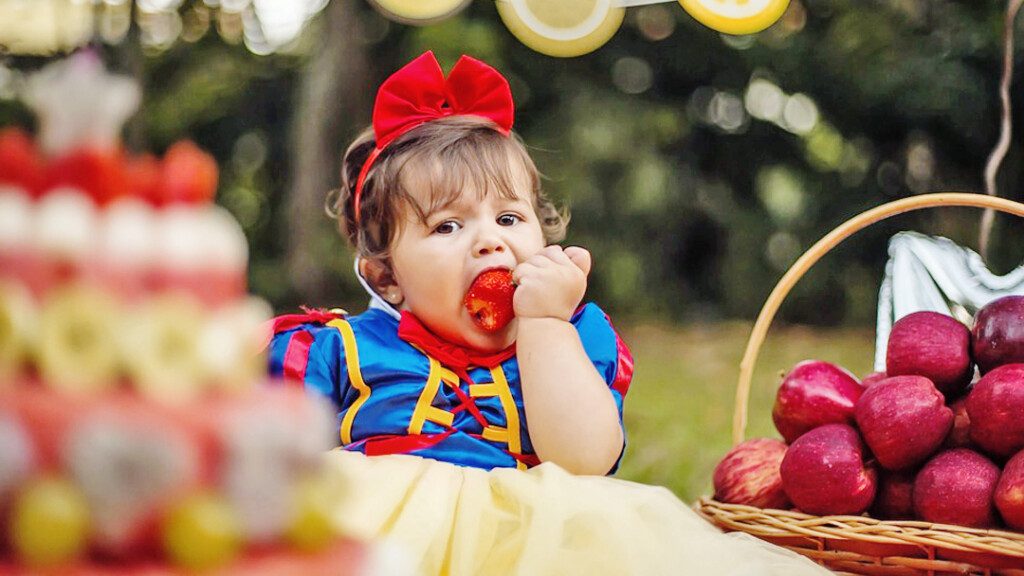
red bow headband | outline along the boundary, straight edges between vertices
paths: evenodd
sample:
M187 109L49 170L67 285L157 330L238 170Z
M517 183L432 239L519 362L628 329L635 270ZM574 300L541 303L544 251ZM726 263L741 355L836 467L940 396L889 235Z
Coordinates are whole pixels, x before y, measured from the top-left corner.
M410 130L432 120L458 115L472 115L490 119L496 123L501 134L509 136L514 118L514 106L508 82L497 70L479 60L463 55L458 61L446 79L440 66L432 51L428 51L393 74L381 85L377 95L373 113L373 123L376 145L364 164L357 180L353 200L354 219L357 224L360 220L360 199L365 180L374 161L391 142Z

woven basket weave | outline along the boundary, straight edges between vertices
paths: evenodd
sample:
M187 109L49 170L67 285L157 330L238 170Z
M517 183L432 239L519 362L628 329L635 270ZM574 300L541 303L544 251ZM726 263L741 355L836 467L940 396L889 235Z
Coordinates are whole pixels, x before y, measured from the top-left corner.
M964 574L1024 576L1024 534L1007 531L978 529L916 521L883 521L864 516L815 516L793 511L759 508L720 502L704 497L695 506L698 512L712 523L727 531L741 531L795 551L841 574L929 576ZM990 196L968 193L941 193L917 196L888 203L851 218L821 239L796 261L774 288L757 318L741 363L733 419L733 445L743 442L747 419L747 406L754 364L775 314L792 287L820 258L846 238L869 225L897 214L925 208L958 206L987 208L1024 217L1024 204Z

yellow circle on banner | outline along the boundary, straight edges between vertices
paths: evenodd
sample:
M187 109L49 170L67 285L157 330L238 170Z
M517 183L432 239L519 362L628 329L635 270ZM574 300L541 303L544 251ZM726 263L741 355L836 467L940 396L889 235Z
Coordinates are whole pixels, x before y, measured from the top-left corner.
M589 53L605 44L621 26L625 15L625 9L612 7L612 0L559 0L555 2L548 0L496 0L496 6L501 18L511 33L524 44L537 52L556 57L573 57Z
M734 35L751 34L761 31L775 23L784 13L789 4L789 0L678 0L682 7L693 17L706 26L720 32Z
M452 16L470 4L472 0L371 0L372 4L386 16L392 19L412 24L425 24Z

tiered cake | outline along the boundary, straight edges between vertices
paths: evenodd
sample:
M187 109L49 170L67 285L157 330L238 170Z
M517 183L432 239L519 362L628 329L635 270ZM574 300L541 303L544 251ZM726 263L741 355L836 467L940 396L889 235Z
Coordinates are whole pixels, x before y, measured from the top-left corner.
M138 95L132 86L105 74L95 58L84 55L47 70L29 86L30 103L41 117L38 141L16 128L0 131L0 574L190 573L211 568L216 574L345 574L361 564L362 548L339 538L330 513L343 490L318 473L319 456L334 444L334 417L329 408L297 388L264 384L261 327L271 314L267 304L246 294L247 243L238 222L213 203L218 167L211 157L186 140L174 145L161 158L126 154L115 137ZM63 107L89 106L84 118L52 105L53 94L61 94Z

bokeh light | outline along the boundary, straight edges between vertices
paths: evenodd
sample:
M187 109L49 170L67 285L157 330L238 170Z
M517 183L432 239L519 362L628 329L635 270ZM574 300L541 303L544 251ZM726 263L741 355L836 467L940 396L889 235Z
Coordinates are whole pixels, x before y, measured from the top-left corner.
M627 94L639 94L645 92L652 86L654 78L653 68L644 60L634 57L624 57L617 60L612 67L612 81L618 89Z
M655 42L667 39L674 33L676 26L676 16L674 11L662 5L641 6L637 11L636 18L636 27L645 39Z

